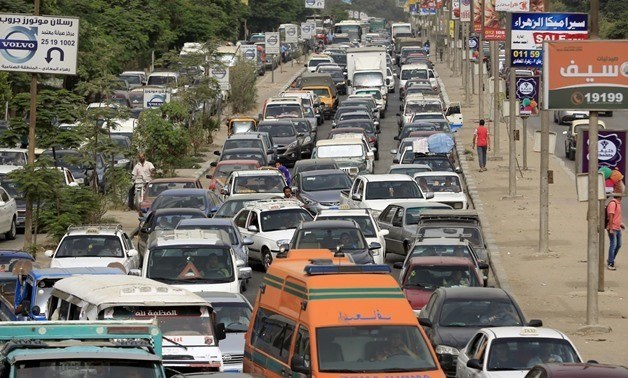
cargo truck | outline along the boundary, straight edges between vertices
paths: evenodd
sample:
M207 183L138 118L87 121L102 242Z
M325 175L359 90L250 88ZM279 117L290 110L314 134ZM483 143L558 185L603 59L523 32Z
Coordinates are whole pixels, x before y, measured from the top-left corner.
M356 89L377 87L381 89L381 92L385 97L388 92L389 79L387 79L387 68L386 51L385 47L361 47L359 48L352 48L347 50L347 90L349 95L353 93Z

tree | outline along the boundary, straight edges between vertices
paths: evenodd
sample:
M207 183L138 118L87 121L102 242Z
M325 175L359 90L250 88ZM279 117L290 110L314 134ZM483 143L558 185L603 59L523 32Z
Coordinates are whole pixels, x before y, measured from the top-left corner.
M303 0L249 0L249 5L250 9L254 10L248 20L248 26L251 31L256 32L263 32L277 29L280 24L287 23L298 22L305 19L306 12Z
M257 74L255 64L244 59L238 59L235 65L230 68L230 73L229 80L231 89L229 102L233 113L244 113L249 111L256 105L257 97L257 91L256 82Z

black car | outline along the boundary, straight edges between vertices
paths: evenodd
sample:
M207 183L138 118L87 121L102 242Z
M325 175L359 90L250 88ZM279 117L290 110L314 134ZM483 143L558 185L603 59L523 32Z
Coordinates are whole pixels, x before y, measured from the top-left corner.
M93 156L76 150L55 149L55 150L50 149L43 152L40 156L51 160L55 166L63 167L69 169L78 183L83 185L90 186L95 182L101 192L105 192L105 179L108 166L103 157L100 153L96 155L96 163L94 167L93 162Z
M350 221L330 220L320 221L304 222L297 228L290 243L289 247L284 246L284 248L297 249L330 249L330 259L333 255L331 252L339 250L351 256L351 257L356 264L374 264L373 256L371 251L382 248L380 244L374 242L369 245L357 223Z
M368 138L369 144L374 150L375 160L379 160L379 135L381 131L377 129L375 125L372 121L368 120L359 119L357 120L347 120L339 121L336 125L334 129L345 128L353 128L355 127L363 129L365 131Z
M371 109L364 104L361 104L357 106L350 106L342 105L338 107L334 116L332 123L332 127L335 126L338 121L341 120L342 115L346 113L365 112L367 113L376 126L379 126L379 120L378 122L373 114Z
M456 366L458 351L463 348L478 330L482 328L508 326L526 326L541 327L543 323L539 320L531 320L527 324L523 313L513 297L503 289L495 288L465 287L438 288L431 296L426 306L421 310L419 322L424 328L437 355L441 366L448 377L454 377L456 373Z
M277 155L277 160L283 164L291 167L297 161L302 159L302 146L305 140L306 134L298 132L293 124L288 118L284 120L263 121L257 126L257 131L267 132L272 138Z
M233 148L235 149L230 149L221 153L219 161L228 160L255 160L259 162L260 166L266 166L270 164L267 157L266 151L259 148ZM216 162L212 162L210 166L216 166Z
M138 236L137 249L143 257L150 239L153 232L160 231L174 230L180 220L198 218L207 218L204 212L198 209L192 208L168 208L166 209L159 209L149 213L145 220L144 219L139 229Z
M293 124L297 132L297 133L305 135L304 136L301 149L303 158L304 157L310 158L313 150L316 144L317 138L317 132L312 129L312 124L308 119L304 118L290 118L290 120Z

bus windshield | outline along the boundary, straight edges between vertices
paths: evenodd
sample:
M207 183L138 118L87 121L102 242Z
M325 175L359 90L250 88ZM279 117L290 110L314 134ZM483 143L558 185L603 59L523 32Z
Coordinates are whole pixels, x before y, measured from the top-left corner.
M15 364L15 377L22 377L72 378L93 377L127 377L160 378L164 377L157 363L149 361L140 361L132 360L132 353L128 360L109 360L101 358L82 358L79 353L74 358L66 360L41 360L23 361Z

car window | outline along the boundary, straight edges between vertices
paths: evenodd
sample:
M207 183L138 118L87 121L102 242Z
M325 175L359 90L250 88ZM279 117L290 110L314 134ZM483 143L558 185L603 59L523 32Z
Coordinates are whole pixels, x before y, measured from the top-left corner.
M250 212L249 210L244 210L240 212L235 219L235 222L238 227L245 228L246 226L246 221Z
M5 190L0 188L0 194L2 201L7 202L11 199Z
M402 224L403 215L404 211L403 208L399 208L394 216L392 220L392 224L395 226L401 226Z
M397 212L397 207L393 206L391 206L384 210L385 211L381 214L380 221L381 221L385 223L392 223L392 219L393 217Z
M92 257L112 257L119 258L124 257L122 246L118 237L114 235L100 235L94 236L78 235L65 237L62 241L54 257L58 258L75 257L73 258Z
M467 356L471 359L475 354L481 342L485 340L485 335L481 333L479 333L474 336L472 340L469 344L469 346L466 351Z

